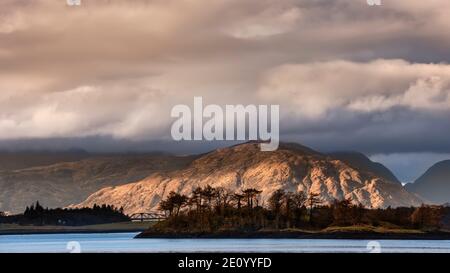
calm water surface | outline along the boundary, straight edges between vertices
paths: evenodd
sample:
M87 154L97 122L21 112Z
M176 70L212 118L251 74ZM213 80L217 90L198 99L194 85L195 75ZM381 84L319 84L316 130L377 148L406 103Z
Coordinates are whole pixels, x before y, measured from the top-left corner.
M374 241L366 240L308 239L304 240L298 239L132 239L137 233L98 233L94 234L56 234L34 235L12 235L0 236L0 252L30 253L39 252L144 252L152 253L157 252L277 252L315 253L366 252L377 251L395 253L408 253L421 252L436 253L443 252L450 253L450 240L382 240Z

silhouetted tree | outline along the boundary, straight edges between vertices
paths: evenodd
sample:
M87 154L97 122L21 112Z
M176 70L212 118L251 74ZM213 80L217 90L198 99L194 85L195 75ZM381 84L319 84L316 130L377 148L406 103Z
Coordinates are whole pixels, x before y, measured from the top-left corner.
M37 213L40 213L45 210L44 209L40 204L39 201L36 201L35 210Z
M243 200L245 196L241 194L237 193L236 193L232 195L232 199L236 204L238 210L240 210L242 205L242 200Z
M304 192L295 192L297 193L292 193L292 200L294 208L294 219L297 223L298 224L302 221L303 213L306 209L305 210L305 205L307 198Z
M441 224L442 214L442 207L436 206L431 206L423 205L420 207L416 208L412 214L411 215L411 221L412 223L415 227L424 229L425 228L439 228Z
M249 188L242 191L242 192L246 200L248 209L249 208L253 208L254 203L257 203L258 197L259 194L263 192L253 188Z
M207 207L205 208L211 209L212 207L212 201L216 195L216 189L212 187L209 185L207 185L203 190L202 188L201 194L203 198L206 202L205 206Z
M188 197L184 195L179 194L173 191L171 192L170 192L166 199L161 201L159 205L159 209L162 211L169 212L169 216L171 216L175 211L175 215L178 215L181 209L186 206L188 201Z
M302 208L304 206L307 199L307 198L304 192L295 192L297 193L292 193L292 197L293 205L298 209Z
M189 201L190 204L195 205L197 212L200 212L202 208L203 202L202 198L203 196L202 192L203 192L202 188L198 187L194 189L190 198Z
M277 229L279 228L280 222L281 211L283 203L283 199L285 195L285 193L283 190L279 189L274 192L270 197L268 201L269 205L269 209L274 213L275 219L275 224Z
M349 225L353 224L352 213L351 214L352 207L352 203L351 199L344 199L342 200L335 200L332 205L333 215L333 224L336 225Z
M27 206L23 214L14 215L6 217L5 221L22 225L69 225L73 226L82 225L97 224L128 221L131 220L120 211L115 209L114 206L104 206L106 210L98 210L95 206L91 208L61 208L49 209L48 207L44 208L39 202L37 202L31 206Z
M223 188L217 188L215 191L215 204L216 210L220 213L222 213L224 209L228 207L232 199L232 193Z
M309 208L309 222L311 226L313 223L313 209L317 206L321 204L322 202L319 196L321 196L317 193L310 192L310 193L306 201Z
M229 230L254 231L266 228L274 228L279 229L287 227L305 228L306 227L323 228L333 225L349 226L357 224L384 225L390 226L394 225L406 228L417 227L429 229L439 229L443 220L444 208L436 206L423 206L419 208L407 208L409 207L368 209L359 204L353 204L350 199L336 200L330 205L324 205L318 193L311 193L307 196L304 192L289 192L278 190L272 193L268 200L267 207L259 206L257 201L261 191L251 188L236 193L232 193L222 188L214 188L210 186L202 188L196 188L189 197L172 192L160 202L160 209L166 211L171 216L166 220L158 223L153 227L183 232L212 232L220 230L224 231ZM450 215L450 209L446 209L446 215ZM116 209L111 205L109 209ZM188 209L182 209L187 205Z
M173 193L172 191L172 195L171 197L174 204L176 215L178 215L181 209L187 205L188 198L186 195L182 195L177 193Z

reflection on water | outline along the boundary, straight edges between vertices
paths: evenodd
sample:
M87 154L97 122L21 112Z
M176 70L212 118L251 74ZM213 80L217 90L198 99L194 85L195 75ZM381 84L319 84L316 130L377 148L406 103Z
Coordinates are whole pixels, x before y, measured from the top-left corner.
M310 252L314 253L363 252L379 251L392 253L423 252L435 253L442 252L450 253L450 240L380 240L376 241L360 240L310 239L306 240L292 239L132 239L137 233L98 233L94 234L56 234L34 235L14 235L0 236L0 252L119 252L236 252L290 252L303 253Z

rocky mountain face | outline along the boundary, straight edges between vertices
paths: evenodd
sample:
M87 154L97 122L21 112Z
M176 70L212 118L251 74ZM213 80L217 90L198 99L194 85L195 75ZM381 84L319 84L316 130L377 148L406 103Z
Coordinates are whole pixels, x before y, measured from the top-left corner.
M405 185L405 188L409 191L417 194L422 197L427 201L437 204L450 203L450 160L446 160L437 163L431 167L420 177L413 183Z
M357 152L337 152L329 154L331 156L346 163L347 164L359 170L364 172L371 173L387 181L390 181L395 183L401 185L401 183L395 175L386 167L380 163L371 161L368 157L361 153Z
M170 171L156 172L150 176L140 181L119 186L106 187L94 193L77 206L91 206L104 203L124 207L126 213L144 212L157 209L159 201L173 191L188 195L197 187L203 187L209 185L226 189L235 192L248 188L254 188L262 190L260 204L266 204L268 199L273 192L279 189L290 191L298 191L319 193L324 203L329 203L336 199L350 198L356 203L375 208L391 206L414 206L419 205L423 202L413 194L409 193L394 179L385 177L365 168L358 169L356 164L350 164L333 156L321 154L306 147L296 144L281 144L279 150L272 152L261 152L258 143L248 143L216 150L201 156L182 169Z
M109 156L95 156L81 160L20 169L12 169L0 170L0 211L8 211L14 213L23 212L25 207L36 201L48 207L62 207L83 201L92 193L105 187L120 185L140 180L156 172L179 169L192 161L192 157L178 157L166 155L113 155ZM32 160L32 164L44 163L49 157L45 157L44 161ZM55 160L52 156L50 161ZM20 159L17 154L16 159ZM14 166L13 162L9 166Z

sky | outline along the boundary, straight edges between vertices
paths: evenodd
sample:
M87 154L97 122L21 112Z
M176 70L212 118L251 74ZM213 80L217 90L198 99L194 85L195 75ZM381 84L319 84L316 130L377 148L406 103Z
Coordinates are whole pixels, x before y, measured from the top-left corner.
M0 148L52 147L65 148L79 147L94 150L165 150L184 153L199 152L227 144L221 143L174 143L170 142L171 108L178 104L192 105L194 96L202 96L205 104L280 104L280 126L281 140L298 142L321 151L353 150L362 152L389 166L402 181L410 182L436 161L450 157L450 0L382 0L382 6L370 6L363 0L84 0L80 6L68 6L65 0L1 0L0 8Z

